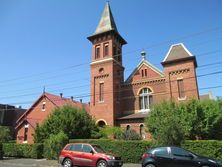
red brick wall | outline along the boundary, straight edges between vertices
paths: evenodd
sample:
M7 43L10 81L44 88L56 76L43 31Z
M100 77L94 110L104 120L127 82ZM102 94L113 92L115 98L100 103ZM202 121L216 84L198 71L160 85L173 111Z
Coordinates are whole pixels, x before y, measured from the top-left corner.
M48 116L53 110L55 107L55 105L50 101L46 98L41 98L38 103L34 106L33 107L30 112L29 112L27 116L27 120L29 120L34 125L30 125L29 123L28 134L28 143L33 143L33 139L34 129L35 123L37 123L37 122L41 124ZM17 143L23 143L24 139L24 128L25 124L21 124L17 130ZM44 101L45 103L45 111L42 111L42 105Z
M140 82L144 80L155 78L159 78L160 76L160 74L146 65L144 63L138 70L132 78L133 79L129 82L138 82L138 81ZM142 77L142 69L144 72L145 68L147 71L147 77L143 76L145 77Z
M124 68L122 66L122 61L117 62L116 59L117 54L113 52L113 46L115 45L117 50L122 48L122 44L114 34L107 33L102 35L99 35L92 41L93 45L92 53L91 74L91 84L90 88L91 92L90 113L96 120L96 121L100 120L104 120L104 122L111 126L116 125L116 119L120 114L120 107L119 96L118 92L120 92L120 85L123 81L123 72ZM99 101L99 87L100 83L104 83L104 101L102 102ZM109 56L104 56L104 44L109 44ZM100 46L100 59L95 59L96 46ZM102 73L100 69L104 69ZM117 55L121 57L121 55Z
M199 99L198 84L197 86L196 72L193 60L186 60L188 61L179 62L172 64L166 65L164 69L164 72L166 77L166 81L167 95L169 99L171 98L177 101L184 101L184 100L180 100L179 97L177 81L179 79L183 79L185 95L186 96L185 100L187 100L192 98Z

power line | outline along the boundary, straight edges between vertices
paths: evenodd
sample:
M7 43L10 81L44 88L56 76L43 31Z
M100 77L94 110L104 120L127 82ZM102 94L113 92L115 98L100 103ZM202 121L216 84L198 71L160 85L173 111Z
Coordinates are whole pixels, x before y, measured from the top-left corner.
M186 35L182 36L178 38L168 40L158 43L147 46L144 48L151 48L159 46L170 42L176 40L186 39L189 38L193 38L193 37L208 33L216 31L218 31L222 30L222 26L218 26L220 27L217 27L210 29L194 33L193 33ZM39 73L25 76L13 78L11 79L1 81L1 83L5 82L9 82L17 80L22 80L28 78L32 78L38 76L44 75L49 73L53 73L57 71L63 71L65 70L74 68L79 67L85 65L87 65L91 62L87 62L83 63L67 67L61 68L56 69L52 71ZM142 49L137 49L135 50L134 50L124 53L124 55L133 53L141 50ZM118 54L113 57L118 56L121 54Z
M150 95L155 96L166 95L172 93L172 94L177 93L179 92L177 91L168 92L166 91L158 91L160 92L155 92L150 94ZM215 86L205 87L199 88L199 90L212 89L222 88L222 85L217 85ZM131 96L121 97L119 99L121 100L126 99L137 98L141 96L139 95L135 95ZM60 101L64 101L64 99L67 100L67 99L72 100L66 97L62 97L64 98L53 100L57 102ZM183 91L186 92L184 93L195 91L197 90L198 91L197 89L188 89ZM104 94L107 94L105 95L112 93L119 93L116 91L117 92L110 91L108 92L104 92ZM30 107L29 110L33 108L41 109L43 107L39 106L40 107L33 106L35 107ZM93 96L95 95L87 94L89 95L79 96L79 98L86 96ZM8 110L10 109L0 109L1 111ZM8 105L14 105L18 103L12 103ZM99 93L96 93L95 96L99 95ZM27 104L27 102L23 102L23 104ZM19 108L14 108L19 110L21 109ZM28 103L29 105L31 101L29 101ZM87 103L82 103L83 105ZM21 101L20 104L22 103ZM77 102L76 100L75 102Z
M189 79L202 77L214 75L218 74L222 74L222 71L216 71L218 72L214 72L205 74L197 75L195 78L195 76L183 78L183 80L185 80ZM8 99L22 97L33 95L35 95L38 93L31 93L29 94L24 94L17 96L19 95L15 96L1 97L0 98L1 99ZM154 85L164 84L168 83L177 82L177 79L173 80L172 80L168 82L165 81L164 83L157 83ZM79 98L84 97L88 97L88 95L83 94L85 95L79 94L81 95L76 95L73 97ZM65 88L59 89L61 91L74 88L75 87L69 87ZM98 84L93 84L96 86L98 86ZM54 90L51 92L56 91L58 90ZM158 78L161 79L165 79L163 78ZM141 82L145 82L147 81L143 81ZM131 89L130 87L129 89ZM126 90L125 88L124 90Z

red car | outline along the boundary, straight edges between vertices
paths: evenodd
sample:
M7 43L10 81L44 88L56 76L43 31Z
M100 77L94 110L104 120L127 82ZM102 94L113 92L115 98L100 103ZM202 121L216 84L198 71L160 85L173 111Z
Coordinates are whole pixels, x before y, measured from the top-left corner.
M121 167L123 164L121 157L110 154L105 153L103 149L98 145L94 145L83 143L74 143L72 144L68 144L64 147L60 153L59 160L60 164L61 164L65 167L80 166L99 167Z

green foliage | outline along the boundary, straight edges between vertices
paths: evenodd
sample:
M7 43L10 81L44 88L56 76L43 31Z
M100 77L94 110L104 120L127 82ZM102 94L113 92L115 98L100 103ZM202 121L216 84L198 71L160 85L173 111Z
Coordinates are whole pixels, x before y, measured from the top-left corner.
M9 127L4 126L0 126L0 142L5 142L12 139L12 133Z
M43 152L43 144L31 144L33 145L26 144L22 144L8 143L4 143L3 146L4 155L8 157L31 158L42 158Z
M160 104L155 106L154 107L145 121L145 123L147 126L149 131L157 142L158 144L163 145L181 145L181 144L184 140L184 130L181 124L180 125L180 120L178 106L176 103L172 102L164 102Z
M212 100L208 100L200 102L202 109L204 112L204 117L205 115L203 122L203 128L202 132L204 135L200 137L203 139L209 139L222 140L222 130L221 132L222 126L222 100L216 100L218 101Z
M209 157L216 159L222 160L222 141L216 140L198 140L194 141L188 140L190 141L186 141L182 146L182 147L187 149L197 154Z
M3 150L3 145L0 141L0 160L3 159L3 153L4 155Z
M99 129L100 136L101 136L100 138L108 139L109 138L119 139L122 135L123 131L122 128L118 127L103 127Z
M50 135L49 139L45 140L44 147L44 157L46 157L48 159L58 159L59 154L61 149L69 142L68 136L63 132L62 131L60 132L56 135Z
M118 139L127 140L141 140L142 139L140 135L134 130L132 129L128 129L130 130L126 130L121 134L120 134Z
M42 125L36 127L34 137L34 141L38 143L39 142L43 142L45 138L46 139L49 138L50 134L57 134L61 131L62 131L70 138L90 138L93 133L95 134L96 128L95 122L94 121L91 117L85 110L81 109L77 109L70 106L65 106L61 108L56 108L54 111Z
M105 139L112 138L120 140L141 140L141 136L137 133L136 132L135 130L124 130L120 127L103 127L102 129L101 127L99 132L101 137L99 137Z
M218 130L222 128L222 100L207 100L203 101L195 100L191 100L185 103L181 103L177 104L173 102L164 102L155 106L154 107L149 115L145 121L149 131L159 144L172 145L180 145L184 139L188 139L192 140L197 139L217 139L222 140L222 131Z

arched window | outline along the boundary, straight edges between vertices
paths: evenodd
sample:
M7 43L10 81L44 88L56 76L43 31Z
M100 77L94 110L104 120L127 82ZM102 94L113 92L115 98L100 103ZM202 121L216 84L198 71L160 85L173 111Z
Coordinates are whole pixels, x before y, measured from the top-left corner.
M148 88L143 88L139 93L139 98L140 110L143 111L149 111L150 107L152 104L153 99L152 95L152 91Z
M106 126L106 123L105 122L101 120L102 121L100 121L96 124L100 127L102 127Z
M142 139L145 139L145 135L144 126L142 123L140 126L140 135Z
M130 129L130 125L127 125L126 127L126 131L129 131Z

